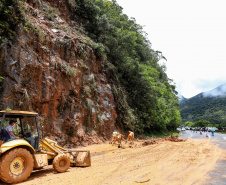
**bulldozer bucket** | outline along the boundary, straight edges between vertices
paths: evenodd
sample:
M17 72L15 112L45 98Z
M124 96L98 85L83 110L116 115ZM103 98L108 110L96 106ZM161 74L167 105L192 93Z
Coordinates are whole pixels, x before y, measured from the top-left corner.
M76 150L72 151L73 150L69 151L68 151L73 157L73 165L76 166L84 167L91 166L91 162L90 151L80 151Z

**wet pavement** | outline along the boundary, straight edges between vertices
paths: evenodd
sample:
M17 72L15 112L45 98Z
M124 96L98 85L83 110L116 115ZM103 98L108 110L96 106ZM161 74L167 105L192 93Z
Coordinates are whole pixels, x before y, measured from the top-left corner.
M221 148L225 150L226 148L226 135L224 134L217 133L215 132L213 137L211 132L202 132L202 134L200 134L200 131L197 131L197 133L189 130L185 130L187 131L182 131L180 138L186 139L189 138L205 138L210 140L211 142L216 144ZM209 179L202 185L226 185L226 160L224 159L219 159L217 162L215 167L214 170L210 171L208 174L209 177L210 175L210 179Z

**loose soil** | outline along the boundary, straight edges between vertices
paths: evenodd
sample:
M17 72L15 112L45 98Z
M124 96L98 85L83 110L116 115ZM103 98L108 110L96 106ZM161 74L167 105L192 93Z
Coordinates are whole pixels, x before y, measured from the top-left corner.
M122 148L118 148L117 145L105 144L88 146L80 149L90 150L92 155L91 160L92 164L91 167L70 167L68 171L64 173L55 173L51 165L39 171L34 171L26 181L19 184L28 185L38 185L42 184L49 185L72 185L79 184L86 185L95 184L99 185L108 184L140 184L163 185L167 184L174 185L181 185L202 184L208 177L207 172L214 169L214 165L223 153L223 151L216 146L209 142L209 140L196 139L190 139L183 142L176 142L165 139L158 139L154 140L148 141L141 140L133 142L123 143Z

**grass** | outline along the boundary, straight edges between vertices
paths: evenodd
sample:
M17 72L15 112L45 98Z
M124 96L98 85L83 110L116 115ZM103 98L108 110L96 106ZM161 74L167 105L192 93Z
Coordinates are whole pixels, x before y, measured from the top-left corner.
M161 133L154 132L148 135L148 137L158 138L169 137L170 136L172 132L174 133L173 136L175 137L181 134L180 133L178 130L176 130L174 131L165 131Z
M54 21L57 16L56 15L57 10L56 9L51 7L51 6L44 2L41 2L40 6L41 10L43 13L46 19L48 19L50 21Z
M226 130L216 130L215 132L219 133L226 134Z
M67 75L71 77L74 77L75 79L77 70L75 67L71 67L70 64L66 63L62 63L64 64L61 64L61 70L63 70L66 74ZM58 68L56 63L56 70Z

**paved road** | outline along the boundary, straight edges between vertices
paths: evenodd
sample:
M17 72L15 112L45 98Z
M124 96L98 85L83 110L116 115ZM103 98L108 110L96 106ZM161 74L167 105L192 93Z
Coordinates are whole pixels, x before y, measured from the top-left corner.
M204 138L208 139L212 142L216 144L221 148L225 150L226 148L226 135L224 134L214 133L214 136L212 136L211 132L203 132L201 136L200 134L200 130L199 133L197 130L197 133L189 130L185 131L182 131L182 133L180 137L184 139L191 137L192 138ZM208 175L210 175L211 179L204 183L206 185L226 185L226 161L223 159L219 159L216 164L215 168L212 172L211 170ZM207 136L209 137L206 137Z

